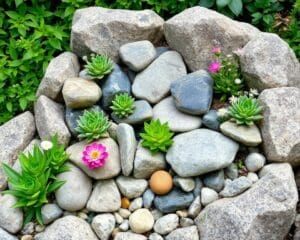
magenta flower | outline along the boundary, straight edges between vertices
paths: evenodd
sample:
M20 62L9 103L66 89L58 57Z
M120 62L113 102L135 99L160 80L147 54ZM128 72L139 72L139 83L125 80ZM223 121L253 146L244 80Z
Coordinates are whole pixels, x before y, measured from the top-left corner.
M108 151L107 153L106 148L104 145L100 144L93 142L95 143L90 144L86 146L84 151L83 152L82 160L85 165L89 168L91 169L95 169L103 166L106 162L106 160L108 156Z
M212 52L216 54L220 54L221 52L221 48L219 47L214 47L212 51Z
M219 71L221 67L221 66L220 62L216 61L212 63L209 65L209 71L213 73L215 73Z

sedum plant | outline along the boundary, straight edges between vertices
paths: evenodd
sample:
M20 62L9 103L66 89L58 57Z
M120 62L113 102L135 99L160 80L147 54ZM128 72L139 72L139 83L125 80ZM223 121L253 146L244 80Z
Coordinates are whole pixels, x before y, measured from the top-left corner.
M79 117L79 119L77 122L78 126L74 129L79 133L78 138L81 139L85 139L88 143L101 138L107 136L107 132L110 125L109 122L108 118L103 111L92 110L86 111L88 110L85 110L83 115Z
M112 102L112 106L110 107L113 111L114 114L119 118L123 118L127 117L133 113L135 107L134 104L134 98L129 95L127 94L129 93L125 93L117 95L116 96Z
M170 131L168 124L169 123L164 123L162 124L159 119L155 120L151 120L150 123L144 123L144 133L141 133L140 135L142 139L142 146L149 149L150 150L152 154L154 154L160 151L162 152L166 152L173 142L172 138L174 134L174 133Z
M108 56L104 55L96 55L92 54L90 60L86 60L87 64L86 63L85 68L90 76L94 78L101 79L112 71L114 67L114 63L113 62Z
M262 109L257 99L251 97L245 96L240 96L237 100L232 103L228 110L228 113L231 119L235 121L237 125L246 125L250 126L254 124L254 122L255 122L262 119L264 117L261 115Z

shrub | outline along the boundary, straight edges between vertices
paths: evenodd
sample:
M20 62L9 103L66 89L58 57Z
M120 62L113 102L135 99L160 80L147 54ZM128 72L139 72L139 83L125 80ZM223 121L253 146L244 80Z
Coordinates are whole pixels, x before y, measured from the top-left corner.
M85 68L87 71L88 75L94 78L101 79L106 75L110 73L113 69L114 65L113 61L107 56L105 55L96 55L92 54L90 60L86 59L87 65L86 63Z
M134 104L134 98L129 95L127 94L129 93L125 93L117 95L116 95L113 101L112 102L112 106L110 107L113 111L113 114L120 118L124 118L127 117L133 113L135 107Z

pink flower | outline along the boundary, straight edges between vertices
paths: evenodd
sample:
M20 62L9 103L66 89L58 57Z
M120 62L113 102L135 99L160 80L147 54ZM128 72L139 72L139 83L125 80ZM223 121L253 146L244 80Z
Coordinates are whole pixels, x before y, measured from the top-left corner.
M209 71L213 73L215 73L219 71L221 67L221 66L220 62L216 61L212 63L209 65Z
M214 47L212 51L212 52L216 54L220 54L221 52L221 48L219 47Z
M93 143L86 146L84 151L83 152L82 160L83 162L87 167L91 169L95 169L103 166L106 162L106 160L108 156L108 151L107 153L106 148L104 145L96 143Z

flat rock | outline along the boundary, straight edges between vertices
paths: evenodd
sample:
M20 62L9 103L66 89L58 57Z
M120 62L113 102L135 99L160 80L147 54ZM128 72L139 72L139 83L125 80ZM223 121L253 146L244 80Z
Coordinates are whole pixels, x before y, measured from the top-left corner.
M155 58L156 56L156 52L155 48L151 42L147 40L143 40L145 41L141 41L129 43L125 44L120 47L119 54L122 61L132 70L138 72L142 70L148 66Z
M203 114L202 121L203 125L210 129L218 131L220 126L220 122L218 114L216 110L209 110L204 116Z
M134 95L138 98L147 100L151 103L157 103L169 93L170 89L171 83L177 79L185 75L187 71L184 63L181 56L177 52L173 51L167 51L161 55L154 61L144 70L137 75L132 86L132 90Z
M177 228L179 224L179 217L175 214L167 214L160 218L156 221L154 227L154 231L160 234L165 235L171 232Z
M167 235L165 239L168 240L199 240L199 238L198 231L196 226L191 226L189 227L179 228L175 230L168 235Z
M285 87L283 88L277 88L264 90L260 95L259 99L264 109L263 115L264 119L260 127L262 135L264 151L268 160L278 162L288 162L294 165L300 165L300 110L300 88Z
M39 135L42 140L48 140L57 133L58 139L61 144L68 145L69 141L70 141L71 135L65 123L64 118L64 111L63 106L55 102L47 97L43 95L38 98L38 99L34 106L35 119L37 130Z
M207 69L208 65L215 59L212 49L217 46L222 48L222 50L225 55L230 53L234 50L245 46L249 40L256 37L259 32L256 28L248 24L235 21L215 11L202 7L193 7L185 10L165 22L164 27L164 34L169 46L179 52L183 57L188 66L191 71L196 71L200 69Z
M246 192L236 197L230 198L225 198L218 200L207 206L202 210L196 220L201 240L221 239L228 240L255 239L284 239L288 233L293 222L296 212L296 206L298 199L297 190L292 169L289 164L269 164L263 168L260 174L261 179L256 183Z
M128 232L121 232L117 233L114 239L115 240L147 240L147 239L144 235Z
M231 121L226 121L220 125L220 129L221 131L224 135L229 137L236 141L241 143L247 146L255 146L259 145L262 141L261 135L259 130L257 126L256 125L246 126L242 125L238 125L235 123Z
M201 118L196 116L192 116L179 111L176 107L174 101L172 97L169 97L164 99L154 106L153 111L153 119L158 119L163 123L167 122L169 127L171 131L178 132L183 132L190 131L201 127Z
M195 218L200 212L202 207L201 206L201 200L200 196L197 196L194 200L190 206L188 210L188 215L193 218ZM189 222L188 220L187 222Z
M104 138L97 141L95 142L105 146L109 155L104 166L101 167L93 170L90 169L83 163L82 158L82 153L88 144L84 141L76 143L67 148L66 152L70 155L70 161L72 162L82 170L89 176L95 179L107 179L112 178L116 176L120 173L121 169L119 149L117 144L113 139L109 138Z
M206 129L199 129L180 134L173 138L174 142L167 152L166 159L176 173L182 177L186 177L197 176L209 172L221 169L226 167L232 163L239 148L238 144L218 132Z
M54 203L50 203L43 205L41 212L42 212L42 219L44 224L48 224L59 218L63 213L62 209L56 204Z
M131 177L119 176L116 180L116 182L122 195L130 199L139 197L143 194L146 189L148 185L147 181L143 179L136 179Z
M240 194L252 186L252 181L248 178L244 176L242 176L238 178L228 182L227 184L226 182L224 189L220 192L220 196L225 197L232 197L237 195Z
M69 52L65 52L51 60L47 68L43 78L38 88L36 95L38 97L44 95L54 100L60 96L61 90L66 79L76 77L78 76L80 67L79 62L77 56L73 53Z
M115 218L112 214L100 214L93 218L93 220L91 224L92 228L100 239L101 240L109 240L114 228L116 223Z
M0 228L0 239L3 240L17 240L19 239L15 236L10 234L4 230L5 229Z

